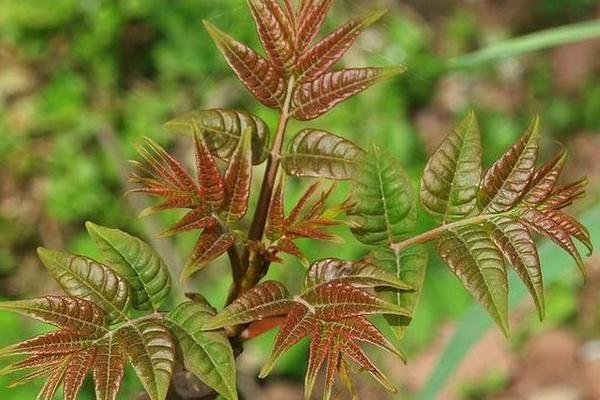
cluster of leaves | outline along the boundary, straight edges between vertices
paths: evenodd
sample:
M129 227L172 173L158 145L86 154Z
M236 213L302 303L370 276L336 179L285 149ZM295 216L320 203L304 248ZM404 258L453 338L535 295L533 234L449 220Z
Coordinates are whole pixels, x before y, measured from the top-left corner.
M562 208L584 195L585 178L567 185L559 185L558 180L566 158L564 148L542 166L536 166L540 141L539 119L535 118L522 137L503 154L486 172L482 174L480 137L475 116L472 112L440 145L428 162L421 180L420 202L427 213L442 223L443 232L435 241L436 251L464 285L488 311L504 332L508 334L508 287L506 263L510 264L529 290L537 307L540 318L544 317L544 299L542 273L536 246L531 233L536 232L552 240L571 255L583 273L585 273L581 257L574 243L573 237L583 243L591 253L592 247L588 231L576 220L563 212Z
M214 122L212 115L229 123L238 122L230 131L235 131L239 139L233 148L222 142L216 152L225 158L229 158L228 167L222 176L219 170L217 163L199 130L195 129L194 137L197 175L197 183L182 166L161 147L149 139L139 149L148 166L135 162L142 174L134 174L131 179L140 186L130 190L164 198L161 203L148 209L144 214L165 209L180 208L189 210L184 216L164 233L165 236L187 231L202 230L188 263L182 274L181 280L186 279L232 247L236 241L232 223L241 219L247 210L252 173L252 153L251 141L253 133L260 133L260 123L246 114L215 110L205 112L210 115L207 120ZM254 124L247 123L243 118L249 118Z
M218 329L226 326L251 323L272 327L268 320L276 318L276 324L281 323L271 354L261 371L260 377L266 377L283 353L304 337L311 337L309 362L305 383L305 398L310 399L319 370L324 366L325 372L325 386L323 399L327 400L331 398L336 371L343 377L348 375L349 362L356 364L360 370L368 372L387 389L395 391L394 386L389 381L369 359L357 342L368 343L384 349L404 360L404 355L392 345L366 317L375 314L395 315L405 317L409 316L409 311L401 306L383 300L369 293L366 289L376 287L408 291L412 288L392 274L368 262L352 262L335 259L323 259L311 265L307 272L304 288L297 296L291 297L283 284L275 281L265 281L240 297L224 309L205 325L203 329ZM352 392L351 381L342 379Z
M26 356L3 369L2 374L32 370L16 380L12 385L22 385L35 378L47 377L38 399L51 400L62 384L65 400L75 400L88 372L93 374L96 396L100 400L113 400L117 398L128 358L151 400L166 399L176 362L181 362L208 386L221 393L228 399L236 399L235 378L235 362L231 346L224 332L204 332L197 329L197 324L213 317L215 311L206 304L194 302L183 303L166 315L158 309L171 290L171 279L165 263L146 243L121 231L87 223L88 232L103 255L104 263L82 256L40 248L39 255L46 268L62 287L68 296L49 296L28 300L20 300L0 303L0 309L16 312L56 326L59 330L46 333L0 350L0 357ZM133 310L152 313L131 318Z
M284 109L289 107L289 114L299 120L311 120L323 114L344 100L381 80L404 72L403 67L385 68L350 68L331 71L332 67L346 52L365 29L379 19L383 13L379 12L347 22L317 42L313 44L325 20L333 0L303 0L297 8L291 0L284 0L283 5L274 0L248 0L261 42L267 57L264 57L220 30L209 22L205 22L206 28L231 67L248 90L267 107ZM289 89L289 85L294 87L293 94Z
M350 208L348 201L331 207L326 207L326 202L335 189L335 185L331 185L329 189L318 195L319 181L309 186L286 218L284 207L284 180L283 175L275 190L269 210L268 223L266 231L266 236L271 242L263 252L267 261L282 262L277 253L286 253L296 257L307 266L307 261L299 247L293 242L300 238L337 242L343 241L339 237L323 230L325 228L342 223L336 218ZM311 202L312 197L317 197Z

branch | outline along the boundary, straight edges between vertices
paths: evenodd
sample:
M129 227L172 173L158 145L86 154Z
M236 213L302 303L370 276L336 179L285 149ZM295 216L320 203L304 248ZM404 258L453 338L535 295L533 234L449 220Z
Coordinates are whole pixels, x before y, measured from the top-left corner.
M434 240L446 231L468 225L477 224L491 218L508 214L506 213L500 213L496 214L485 214L446 224L443 224L435 228L412 237L400 242L391 243L389 246L392 250L400 251L415 245L425 243Z

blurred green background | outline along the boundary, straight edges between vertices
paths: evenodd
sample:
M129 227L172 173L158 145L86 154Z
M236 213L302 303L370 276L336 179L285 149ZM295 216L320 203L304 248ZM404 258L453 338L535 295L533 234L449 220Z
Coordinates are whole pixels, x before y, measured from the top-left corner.
M244 0L103 0L1 0L0 5L0 298L26 298L59 291L36 258L35 249L39 245L97 256L82 224L87 220L126 230L153 242L175 272L179 271L195 237L186 234L173 241L157 240L156 233L177 217L176 213L140 220L135 217L146 201L136 196L123 197L129 168L125 160L137 158L133 146L144 134L157 140L181 159L191 161L188 138L169 135L161 126L172 117L194 109L221 107L248 109L273 125L278 115L255 102L234 77L200 25L205 18L257 49L257 38ZM404 64L409 69L405 75L367 91L307 126L323 128L350 138L364 146L374 141L396 154L416 184L427 157L455 121L472 108L478 113L485 151L484 159L487 166L520 134L534 113L541 113L544 133L543 155L549 155L562 141L572 153L567 178L589 175L589 195L572 212L583 216L596 239L600 230L599 196L600 162L600 40L592 39L510 58L461 67L455 58L503 40L558 26L599 18L600 7L595 0L462 0L379 0L375 1L337 0L325 28L330 30L350 16L364 13L366 8L388 7L388 16L363 35L343 63L351 66ZM557 399L600 399L597 377L600 373L600 259L588 258L590 277L585 287L568 257L550 252L546 255L548 318L541 324L535 320L531 303L516 298L514 334L508 343L495 332L485 334L489 321L472 308L472 300L432 254L425 291L413 327L401 345L412 359L407 368L382 356L385 368L406 396L391 396L380 392L368 378L359 380L359 392L366 398L411 398L421 391L420 399L531 399L551 386ZM272 334L252 341L240 360L240 390L245 399L302 399L301 382L304 371L305 343L283 360L274 378L265 383L254 378L269 345ZM173 297L175 303L185 290L198 290L221 307L227 292L226 264L219 260ZM0 346L34 335L46 328L7 313L0 313ZM366 250L344 232L348 245L304 243L310 260L327 255L358 257ZM460 367L436 362L457 328L479 332L450 355ZM297 287L304 268L289 258L284 265L275 265L270 273ZM3 400L34 399L39 384L6 390L7 378L0 378L0 396ZM129 372L120 398L131 399L141 388ZM291 204L307 181L291 180L286 197ZM88 381L80 398L93 399L93 390ZM433 222L421 216L419 230L427 229ZM447 386L440 368L449 366ZM341 183L338 198L343 198L348 187ZM303 125L293 123L291 133ZM255 178L254 194L260 182Z

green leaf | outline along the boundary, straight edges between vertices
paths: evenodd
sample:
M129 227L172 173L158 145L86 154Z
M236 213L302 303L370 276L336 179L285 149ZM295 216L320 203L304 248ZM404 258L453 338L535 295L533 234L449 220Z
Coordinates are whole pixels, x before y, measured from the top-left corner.
M268 127L262 119L250 113L236 110L218 109L212 109L189 112L168 122L165 127L169 130L193 136L196 130L200 132L212 154L227 161L231 159L237 147L244 130L249 129L251 133L252 151L252 161L255 166L265 161L269 153L269 139L270 135Z
M106 266L89 258L43 248L38 248L39 257L48 270L69 295L82 298L100 306L106 314L109 322L117 322L127 318L127 311L130 305L130 289L126 281L119 275Z
M481 176L481 150L480 137L475 115L472 111L442 142L427 163L421 180L419 197L421 205L426 212L433 217L444 222L461 219L470 214L475 208L478 189Z
M350 179L358 168L360 157L364 152L361 148L352 142L329 132L313 129L304 129L297 134L289 144L287 151L282 157L282 166L289 175L308 177L322 177L332 179Z
M237 396L235 372L235 360L230 342L223 331L217 331L207 332L203 331L203 325L214 316L214 311L206 304L195 302L187 302L180 305L167 316L168 320L172 326L172 330L181 348L185 367L207 385L229 400L236 400Z
M410 316L385 315L385 318L391 327L394 333L398 339L402 339L412 319L421 295L426 274L428 255L425 246L421 245L413 246L401 251L388 248L381 248L377 249L372 252L372 262L384 268L394 275L395 277L412 286L413 291L406 291L390 288L379 288L376 290L379 296L390 303L395 304L409 311Z
M147 244L141 240L117 229L108 228L87 222L86 227L90 235L103 255L109 267L126 279L132 290L132 306L139 310L146 310L150 309L157 310L170 291L171 287L171 278L166 265L159 255Z
M492 241L487 230L482 225L468 225L445 231L436 241L436 250L443 261L447 264L464 286L486 309L495 320L504 333L508 336L508 286L506 269L502 255Z
M115 337L123 347L138 377L151 400L164 400L167 394L174 368L176 356L176 348L170 331L158 321L148 319L125 325L115 333Z
M389 244L400 240L415 228L416 222L416 205L413 190L408 178L399 164L393 157L378 147L373 146L360 161L361 167L353 179L351 199L355 205L348 214L352 225L352 231L356 238L365 244L376 245Z

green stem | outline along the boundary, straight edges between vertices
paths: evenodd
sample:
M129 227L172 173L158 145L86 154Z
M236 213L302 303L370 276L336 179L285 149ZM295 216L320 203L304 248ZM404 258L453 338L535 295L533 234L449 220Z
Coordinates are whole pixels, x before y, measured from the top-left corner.
M389 247L394 250L400 251L412 246L428 242L434 240L447 230L458 228L469 225L481 223L487 219L504 215L502 212L498 214L488 214L478 215L473 217L458 221L441 225L435 228L412 237L400 242L391 243Z

